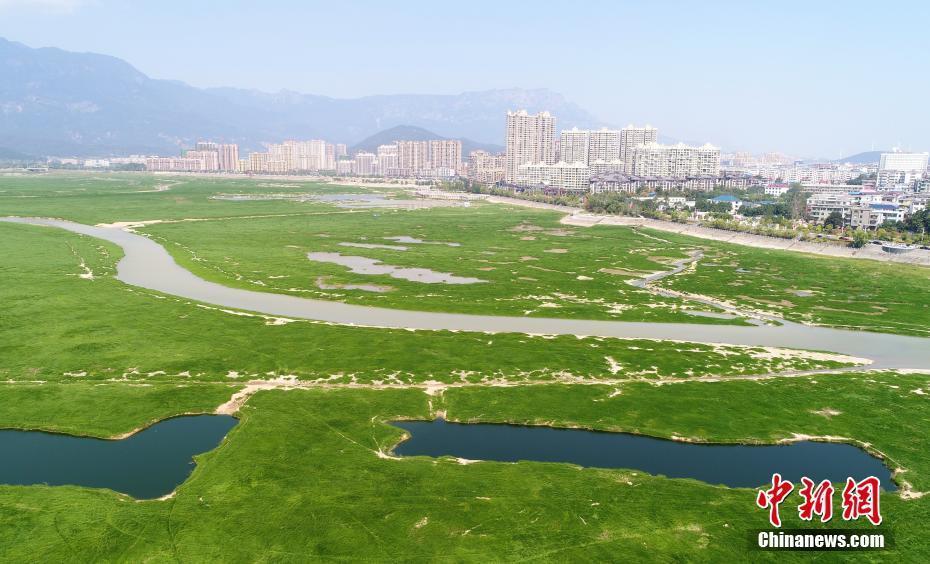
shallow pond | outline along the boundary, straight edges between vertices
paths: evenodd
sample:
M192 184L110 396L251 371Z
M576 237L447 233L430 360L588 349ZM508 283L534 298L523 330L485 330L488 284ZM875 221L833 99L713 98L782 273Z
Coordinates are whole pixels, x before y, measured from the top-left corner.
M201 415L172 418L162 421L125 439L110 440L49 433L36 431L0 430L0 485L73 485L96 488L107 488L141 499L157 498L170 493L190 475L194 468L194 456L214 449L237 421L234 417L223 415Z
M312 261L335 264L349 268L351 272L358 274L375 275L387 275L393 278L423 283L462 284L469 284L482 283L486 281L477 278L456 276L449 273L438 272L423 268L400 267L382 263L381 261L359 256L353 256L330 252L310 252L307 256Z
M769 482L773 473L778 472L786 479L798 483L803 475L817 481L829 479L833 482L844 482L849 475L857 479L873 475L879 478L885 490L895 490L889 470L881 460L854 446L845 444L808 441L782 445L695 444L624 433L599 432L590 430L496 424L468 424L450 423L440 419L433 421L397 421L391 423L412 435L393 450L399 456L451 456L464 459L506 462L527 461L571 463L586 467L621 468L674 478L691 478L711 484L721 484L731 487L757 487Z

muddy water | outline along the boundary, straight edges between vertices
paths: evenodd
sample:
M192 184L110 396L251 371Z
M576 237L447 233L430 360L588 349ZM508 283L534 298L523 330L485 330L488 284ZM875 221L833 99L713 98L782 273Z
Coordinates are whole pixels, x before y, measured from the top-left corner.
M403 456L451 456L464 459L506 462L529 461L571 463L587 467L631 469L673 478L690 478L713 484L721 484L731 487L757 487L769 482L773 473L778 472L786 479L798 483L803 475L817 481L828 479L835 483L843 483L849 475L859 480L869 476L877 476L885 490L896 490L890 471L881 460L852 445L809 441L783 445L696 444L630 434L535 426L448 423L442 420L429 421L400 421L391 423L409 432L412 436L395 447L394 453Z
M117 265L117 278L128 284L224 307L235 308L278 316L310 319L342 324L410 329L581 335L628 338L668 339L709 343L788 347L836 352L874 360L873 367L930 369L930 339L895 335L850 331L785 323L779 326L737 326L667 323L623 322L568 319L526 318L411 311L369 307L233 288L202 279L178 265L161 245L143 236L118 229L97 227L61 220L38 218L0 218L4 221L56 227L106 240L121 246L126 256Z
M306 256L312 261L335 264L349 268L352 273L371 275L385 275L398 279L430 284L440 283L453 285L483 283L487 281L476 278L455 276L449 273L438 272L423 268L416 268L400 267L382 263L381 261L359 256L352 256L329 252L311 252Z

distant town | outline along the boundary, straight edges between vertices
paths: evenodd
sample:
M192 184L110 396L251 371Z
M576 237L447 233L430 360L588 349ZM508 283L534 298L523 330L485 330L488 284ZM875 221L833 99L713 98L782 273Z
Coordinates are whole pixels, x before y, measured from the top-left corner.
M714 145L661 144L656 127L630 125L620 129L567 129L557 133L557 117L547 112L531 114L523 110L507 112L505 119L506 150L500 154L477 149L464 157L461 139L400 139L349 155L348 145L320 140L289 140L265 145L265 150L242 154L238 145L203 141L175 156L139 156L85 159L48 158L50 168L119 169L159 172L329 176L336 178L354 177L420 184L445 184L561 203L597 199L597 195L622 195L629 203L623 206L595 205L596 210L680 220L682 211L691 219L714 220L717 227L751 230L772 217L784 216L769 231L778 236L795 237L797 228L813 225L858 230L905 227L918 213L926 216L930 190L927 153L896 151L876 154L877 162L802 162L777 152L755 155L744 152L724 154ZM792 188L804 194L804 202L787 211L783 201ZM924 235L925 216L910 230Z

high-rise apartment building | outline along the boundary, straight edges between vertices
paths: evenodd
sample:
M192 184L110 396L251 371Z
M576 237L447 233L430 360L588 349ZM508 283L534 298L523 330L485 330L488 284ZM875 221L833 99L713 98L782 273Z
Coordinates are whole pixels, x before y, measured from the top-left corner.
M469 158L468 176L470 180L481 183L488 184L494 184L504 179L506 160L505 156L500 154L492 154L485 151L479 150L470 153Z
M388 145L381 145L378 147L376 152L381 174L387 176L394 176L397 174L398 164L398 149L396 144L390 144Z
M400 140L395 142L397 149L397 156L398 162L397 167L403 176L413 176L424 172L430 169L430 156L429 152L430 146L428 141L408 141Z
M633 151L636 147L641 147L647 144L657 143L658 137L657 129L647 124L645 127L638 127L630 125L620 130L619 155L619 159L624 162L626 173L633 173L632 167Z
M296 170L295 147L298 142L292 141L285 141L284 143L278 144L272 144L268 145L268 152L270 155L268 163L274 162L273 168L278 169L283 167L285 172ZM266 167L271 166L266 163Z
M645 145L632 148L632 174L644 177L681 178L700 176L719 176L720 170L720 149L708 144L699 147L689 146L681 143L671 146L654 143L650 143Z
M508 112L506 120L506 156L505 179L509 182L517 183L520 166L526 164L553 164L555 160L554 142L555 118L548 112L541 112L537 114L529 114L525 109L515 112Z
M611 162L620 159L621 136L622 137L620 130L612 130L604 128L599 130L593 130L589 132L589 136L588 163L599 161L600 162Z
M576 127L571 130L563 130L561 134L560 149L560 160L569 163L580 162L588 165L595 162L604 163L611 163L620 159L621 134L619 130L602 129L598 130L581 130Z
M238 170L239 154L239 149L237 144L219 144L217 150L220 170L230 172L234 172Z
M200 141L196 145L195 150L198 151L214 151L214 152L218 151L218 147L217 143L213 142Z
M577 128L569 130L562 130L560 138L560 147L559 160L569 163L581 162L587 164L589 147L590 132L587 130L581 130Z
M357 174L356 163L354 160L348 159L341 159L336 162L336 174L343 176L349 176Z
M357 152L354 158L355 166L355 173L361 176L371 176L378 175L380 172L378 165L377 155L369 152Z
M249 170L258 173L267 172L268 168L267 164L270 159L269 157L269 153L263 152L253 152L249 154Z
M325 156L324 159L323 170L336 170L336 155L335 146L329 143L324 143L324 152Z
M219 170L218 153L214 150L190 150L185 152L185 157L188 159L194 159L200 161L199 171L213 172Z
M460 140L429 140L429 156L430 168L434 170L439 169L443 169L450 170L456 173L462 170L462 145Z

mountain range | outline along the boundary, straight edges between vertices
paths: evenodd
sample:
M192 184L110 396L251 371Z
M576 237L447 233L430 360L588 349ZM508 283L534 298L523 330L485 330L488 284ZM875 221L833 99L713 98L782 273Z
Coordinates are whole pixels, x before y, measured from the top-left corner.
M421 127L402 125L378 132L348 148L349 155L361 151L375 152L379 145L389 144L397 140L421 141L426 140L444 139L445 138ZM474 150L484 150L492 153L503 152L505 146L494 144L477 142L467 138L458 137L462 143L462 154L467 155Z
M879 163L881 154L889 151L868 151L859 153L835 160L832 162L839 163L862 164Z
M388 128L403 126L425 130L429 137L465 138L470 148L502 144L507 109L548 110L558 117L558 128L603 126L597 118L559 94L545 89L514 89L468 92L456 95L403 94L344 99L286 91L275 93L233 88L197 88L178 81L150 78L123 60L106 55L70 52L55 48L32 48L0 37L0 147L20 154L68 156L173 153L202 139L238 143L245 149L258 149L263 144L292 138L303 139L320 138L352 145L368 143L365 139Z

